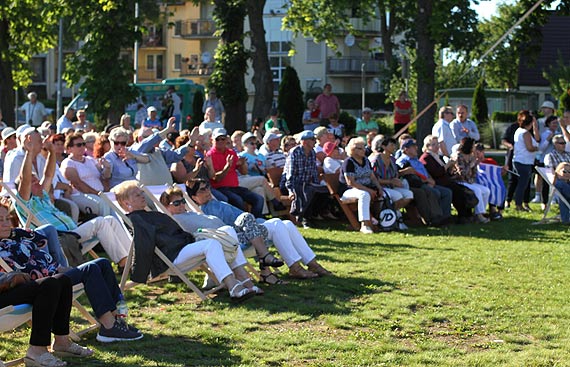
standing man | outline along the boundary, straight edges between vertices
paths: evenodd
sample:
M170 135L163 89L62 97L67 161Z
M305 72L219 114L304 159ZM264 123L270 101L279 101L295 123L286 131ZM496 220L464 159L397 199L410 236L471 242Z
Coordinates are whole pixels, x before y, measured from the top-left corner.
M453 110L451 106L442 106L439 111L439 121L433 126L432 131L432 135L438 138L439 148L439 154L446 157L450 157L452 151L452 147L456 144L456 141L451 128L450 124L454 117Z
M163 125L161 121L157 118L158 113L157 109L153 106L151 106L147 108L147 112L148 116L143 122L141 128L155 128L162 129Z
M215 111L215 116L218 116L218 120L222 121L223 115L225 112L224 106L221 100L218 98L215 90L211 89L208 94L208 98L204 101L204 103L202 107L202 112L205 113L208 107L213 107Z
M368 107L365 107L362 112L362 118L356 120L356 133L360 136L366 139L367 134L371 132L378 134L378 126L377 122L371 119L372 113L372 109Z
M31 126L36 127L40 126L44 120L44 118L47 114L45 107L42 103L37 100L37 96L36 92L30 92L27 96L29 101L24 103L19 109L21 111L25 113L25 123Z
M451 128L456 141L456 143L460 143L463 138L468 137L472 138L476 141L480 141L480 135L477 128L476 124L472 120L468 119L468 110L467 106L463 105L458 105L456 109L456 119L451 122Z
M396 133L410 122L413 111L412 103L409 98L406 91L401 91L398 99L394 103L394 133ZM404 131L407 132L407 130Z
M541 110L544 115L545 116L537 120L539 128L539 131L541 135L541 137L545 130L547 130L545 123L546 121L549 117L554 115L556 110L554 105L552 101L545 100L541 106ZM556 133L560 133L560 129L556 129Z
M75 111L72 107L68 106L64 109L64 113L58 120L56 125L57 127L57 133L64 133L65 129L74 129L73 125L72 120L75 115Z
M321 111L321 125L326 126L329 124L328 118L335 113L340 116L340 104L338 99L332 92L332 88L331 84L327 83L323 89L323 93L317 96L315 100L315 104L317 108Z

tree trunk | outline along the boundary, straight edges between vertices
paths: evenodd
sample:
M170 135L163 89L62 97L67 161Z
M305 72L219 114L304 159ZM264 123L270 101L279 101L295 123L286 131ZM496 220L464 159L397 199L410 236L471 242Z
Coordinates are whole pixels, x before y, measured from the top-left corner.
M9 55L9 47L10 43L9 38L9 23L7 19L0 19L0 98L0 107L3 116L3 120L10 126L15 126L16 116L15 118L14 103L14 84L12 74L12 67Z
M432 15L433 5L433 0L418 0L418 10L416 20L417 57L415 63L417 74L417 109L419 113L434 100L435 86L435 45L430 36L429 29L429 20ZM417 121L417 126L416 139L418 144L422 144L425 137L430 134L433 126L437 106L434 103Z
M273 86L272 75L269 63L268 54L263 21L263 11L266 0L247 0L247 4L248 14L251 32L251 41L253 50L252 55L252 61L254 73L252 80L255 88L255 94L252 115L253 120L258 117L264 118L269 115L273 99Z

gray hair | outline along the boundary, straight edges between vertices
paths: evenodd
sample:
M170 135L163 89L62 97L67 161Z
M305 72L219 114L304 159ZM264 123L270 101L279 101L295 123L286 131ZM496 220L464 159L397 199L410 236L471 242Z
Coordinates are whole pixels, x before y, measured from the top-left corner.
M382 143L385 138L383 135L380 134L375 136L371 143L371 149L375 152L379 153L383 151L383 148Z
M112 129L109 135L109 139L112 143L113 142L119 137L123 137L127 139L128 141L130 134L130 132L122 127L118 127L113 129Z
M356 145L359 144L363 144L365 147L366 143L365 140L361 137L353 137L355 138L351 138L346 147L346 149L345 147L348 156L352 156L353 151Z

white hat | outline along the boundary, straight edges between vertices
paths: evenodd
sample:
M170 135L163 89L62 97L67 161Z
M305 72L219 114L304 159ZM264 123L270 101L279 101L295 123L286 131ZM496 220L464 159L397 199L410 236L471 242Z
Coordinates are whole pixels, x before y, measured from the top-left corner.
M276 139L280 139L282 136L281 134L273 133L275 132L268 131L264 136L263 141L266 145L269 141Z
M218 137L223 136L227 136L227 132L226 129L222 128L217 128L213 130L212 134L212 138L215 139Z
M147 108L147 111L148 113L153 112L157 112L157 109L153 106L151 106Z
M37 97L37 96L36 92L29 92L27 95L28 99L30 99L31 101L32 97L32 96Z
M553 110L555 110L556 109L554 105L551 101L546 100L546 102L545 100L541 106L541 110L543 108L549 108Z
M248 132L244 134L241 139L243 145L244 144L245 144L247 140L251 138L255 138L255 135L253 133L249 132Z
M16 135L19 139L20 136L25 136L29 134L34 131L35 131L35 128L27 124L24 124L22 125L16 129Z
M7 127L3 129L1 134L2 138L2 140L4 140L13 135L16 134L16 130L13 128L11 127Z

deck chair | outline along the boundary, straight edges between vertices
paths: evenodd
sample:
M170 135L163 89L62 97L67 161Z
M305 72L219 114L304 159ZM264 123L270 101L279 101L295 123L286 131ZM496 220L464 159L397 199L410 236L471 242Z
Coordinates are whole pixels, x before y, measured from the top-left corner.
M338 174L334 173L335 174L324 174L324 179L327 187L331 196L337 201L344 213L353 229L359 231L361 226L357 216L358 210L357 204L359 199L342 199L338 192L339 184L339 178Z
M188 279L186 273L196 270L202 270L208 273L214 280L215 278L208 268L204 257L197 258L176 266L164 254L160 249L155 248L154 252L168 267L167 271L155 277L151 278L148 282L154 282L163 280L169 276L177 276L194 292L203 300L209 299L207 296L220 290L224 285L221 284L210 290L204 292L198 288L195 284ZM132 228L132 223L126 214L119 205L113 192L102 192L98 195L117 213L121 223L127 232L130 233L128 227ZM131 242L130 250L124 270L121 278L120 287L123 291L135 285L135 282L127 282L128 275L130 272L134 258L134 243Z
M290 214L291 201L288 196L281 193L280 187L280 183L283 172L283 168L277 167L267 168L267 175L269 182L273 189L276 197L286 208L285 210L276 212L274 213L278 216L285 216L296 224L296 218Z
M549 212L552 204L552 202L555 197L560 201L569 207L570 205L566 199L556 188L554 184L555 180L555 176L551 168L545 167L536 167L536 171L549 186L549 194L546 207L544 211L543 216L540 221L533 223L534 224L544 224L560 222L560 217L555 217L547 218Z
M151 201L153 205L159 211L168 215L176 221L176 219L160 201L160 196L167 186L147 186L143 185L141 188L147 198L147 202ZM196 213L203 214L202 210L200 208L189 196L186 191L186 186L183 184L174 184L182 190L184 197L186 201L187 209ZM258 271L248 262L245 266L250 273L259 281L261 278ZM252 245L244 251L244 256L247 258L252 258L258 255Z
M9 197L12 201L13 205L17 205L25 212L27 217L26 222L20 224L25 228L38 227L46 223L40 222L37 218L27 207L20 197L16 194L17 190L15 184L13 183L0 182L0 187L2 187L2 192ZM94 237L88 240L81 243L81 249L82 255L88 254L95 259L100 258L94 250L95 246L99 243L98 237Z
M81 336L91 331L99 328L99 323L87 310L78 300L79 297L84 294L84 288L82 284L78 284L73 287L73 305L82 316L85 321L87 322L87 326L77 331L70 330L70 337L75 341L79 341L81 338ZM6 272L9 272L13 270L4 260L5 259L0 258L0 269Z
M32 306L29 304L23 304L19 305L13 305L5 307L0 309L0 332L10 331L17 328L22 325L30 322L32 315ZM0 361L0 365L7 366L15 366L23 363L23 357L4 362Z

